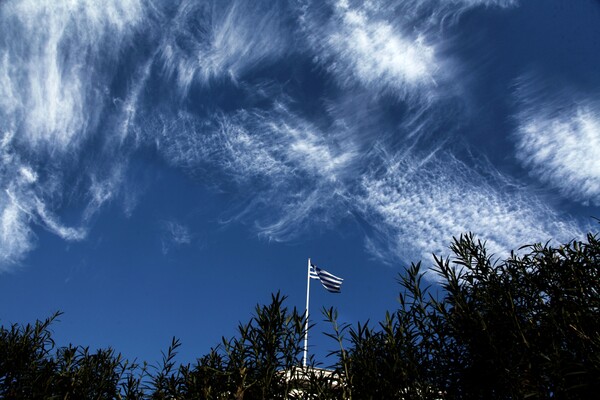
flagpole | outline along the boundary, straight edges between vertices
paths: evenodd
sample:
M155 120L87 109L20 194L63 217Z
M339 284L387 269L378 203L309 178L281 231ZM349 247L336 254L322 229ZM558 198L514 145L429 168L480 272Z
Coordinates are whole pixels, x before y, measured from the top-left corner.
M307 363L308 340L309 314L309 305L310 283L310 258L308 258L307 273L307 286L306 303L305 326L304 348L303 361L303 367L306 367Z

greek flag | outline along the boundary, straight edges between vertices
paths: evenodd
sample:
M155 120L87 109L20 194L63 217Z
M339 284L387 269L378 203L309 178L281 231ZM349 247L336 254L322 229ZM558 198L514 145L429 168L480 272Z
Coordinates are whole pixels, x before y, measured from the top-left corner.
M340 293L343 279L336 276L324 270L319 268L315 265L311 263L309 272L312 279L319 279L324 288L330 292L335 293Z

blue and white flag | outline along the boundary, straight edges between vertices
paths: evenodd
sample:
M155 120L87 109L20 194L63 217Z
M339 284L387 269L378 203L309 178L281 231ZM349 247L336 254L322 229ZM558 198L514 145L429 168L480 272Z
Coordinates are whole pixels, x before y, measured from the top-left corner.
M320 281L324 288L330 292L337 293L341 293L341 287L343 279L336 276L324 270L319 268L315 265L311 263L310 266L310 278L320 280Z

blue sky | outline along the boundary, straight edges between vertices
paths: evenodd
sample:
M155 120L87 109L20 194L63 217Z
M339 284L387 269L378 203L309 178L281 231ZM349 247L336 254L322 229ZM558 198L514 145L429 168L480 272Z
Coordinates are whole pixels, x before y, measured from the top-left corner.
M313 284L310 311L318 322L321 306L337 306L342 322L377 321L396 306L397 275L412 261L432 262L431 253L445 254L452 237L471 230L499 257L524 243L570 241L598 228L592 217L600 217L600 7L598 0L522 0L270 1L15 0L0 3L0 323L30 322L59 310L65 313L53 328L59 345L112 346L128 357L155 362L174 335L182 340L181 361L191 361L233 333L238 322L248 320L256 303L266 303L277 289L289 296L288 306L304 308L307 259L345 279L341 295L333 295ZM321 359L334 345L319 333L327 327L319 322L311 336L311 351Z

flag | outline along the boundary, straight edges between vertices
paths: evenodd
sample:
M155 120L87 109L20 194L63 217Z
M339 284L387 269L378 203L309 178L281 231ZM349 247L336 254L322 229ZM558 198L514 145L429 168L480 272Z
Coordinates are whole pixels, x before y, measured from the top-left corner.
M330 292L337 293L341 293L341 287L343 279L336 276L324 270L319 268L315 265L311 263L309 273L310 278L320 280L320 281L324 288Z

